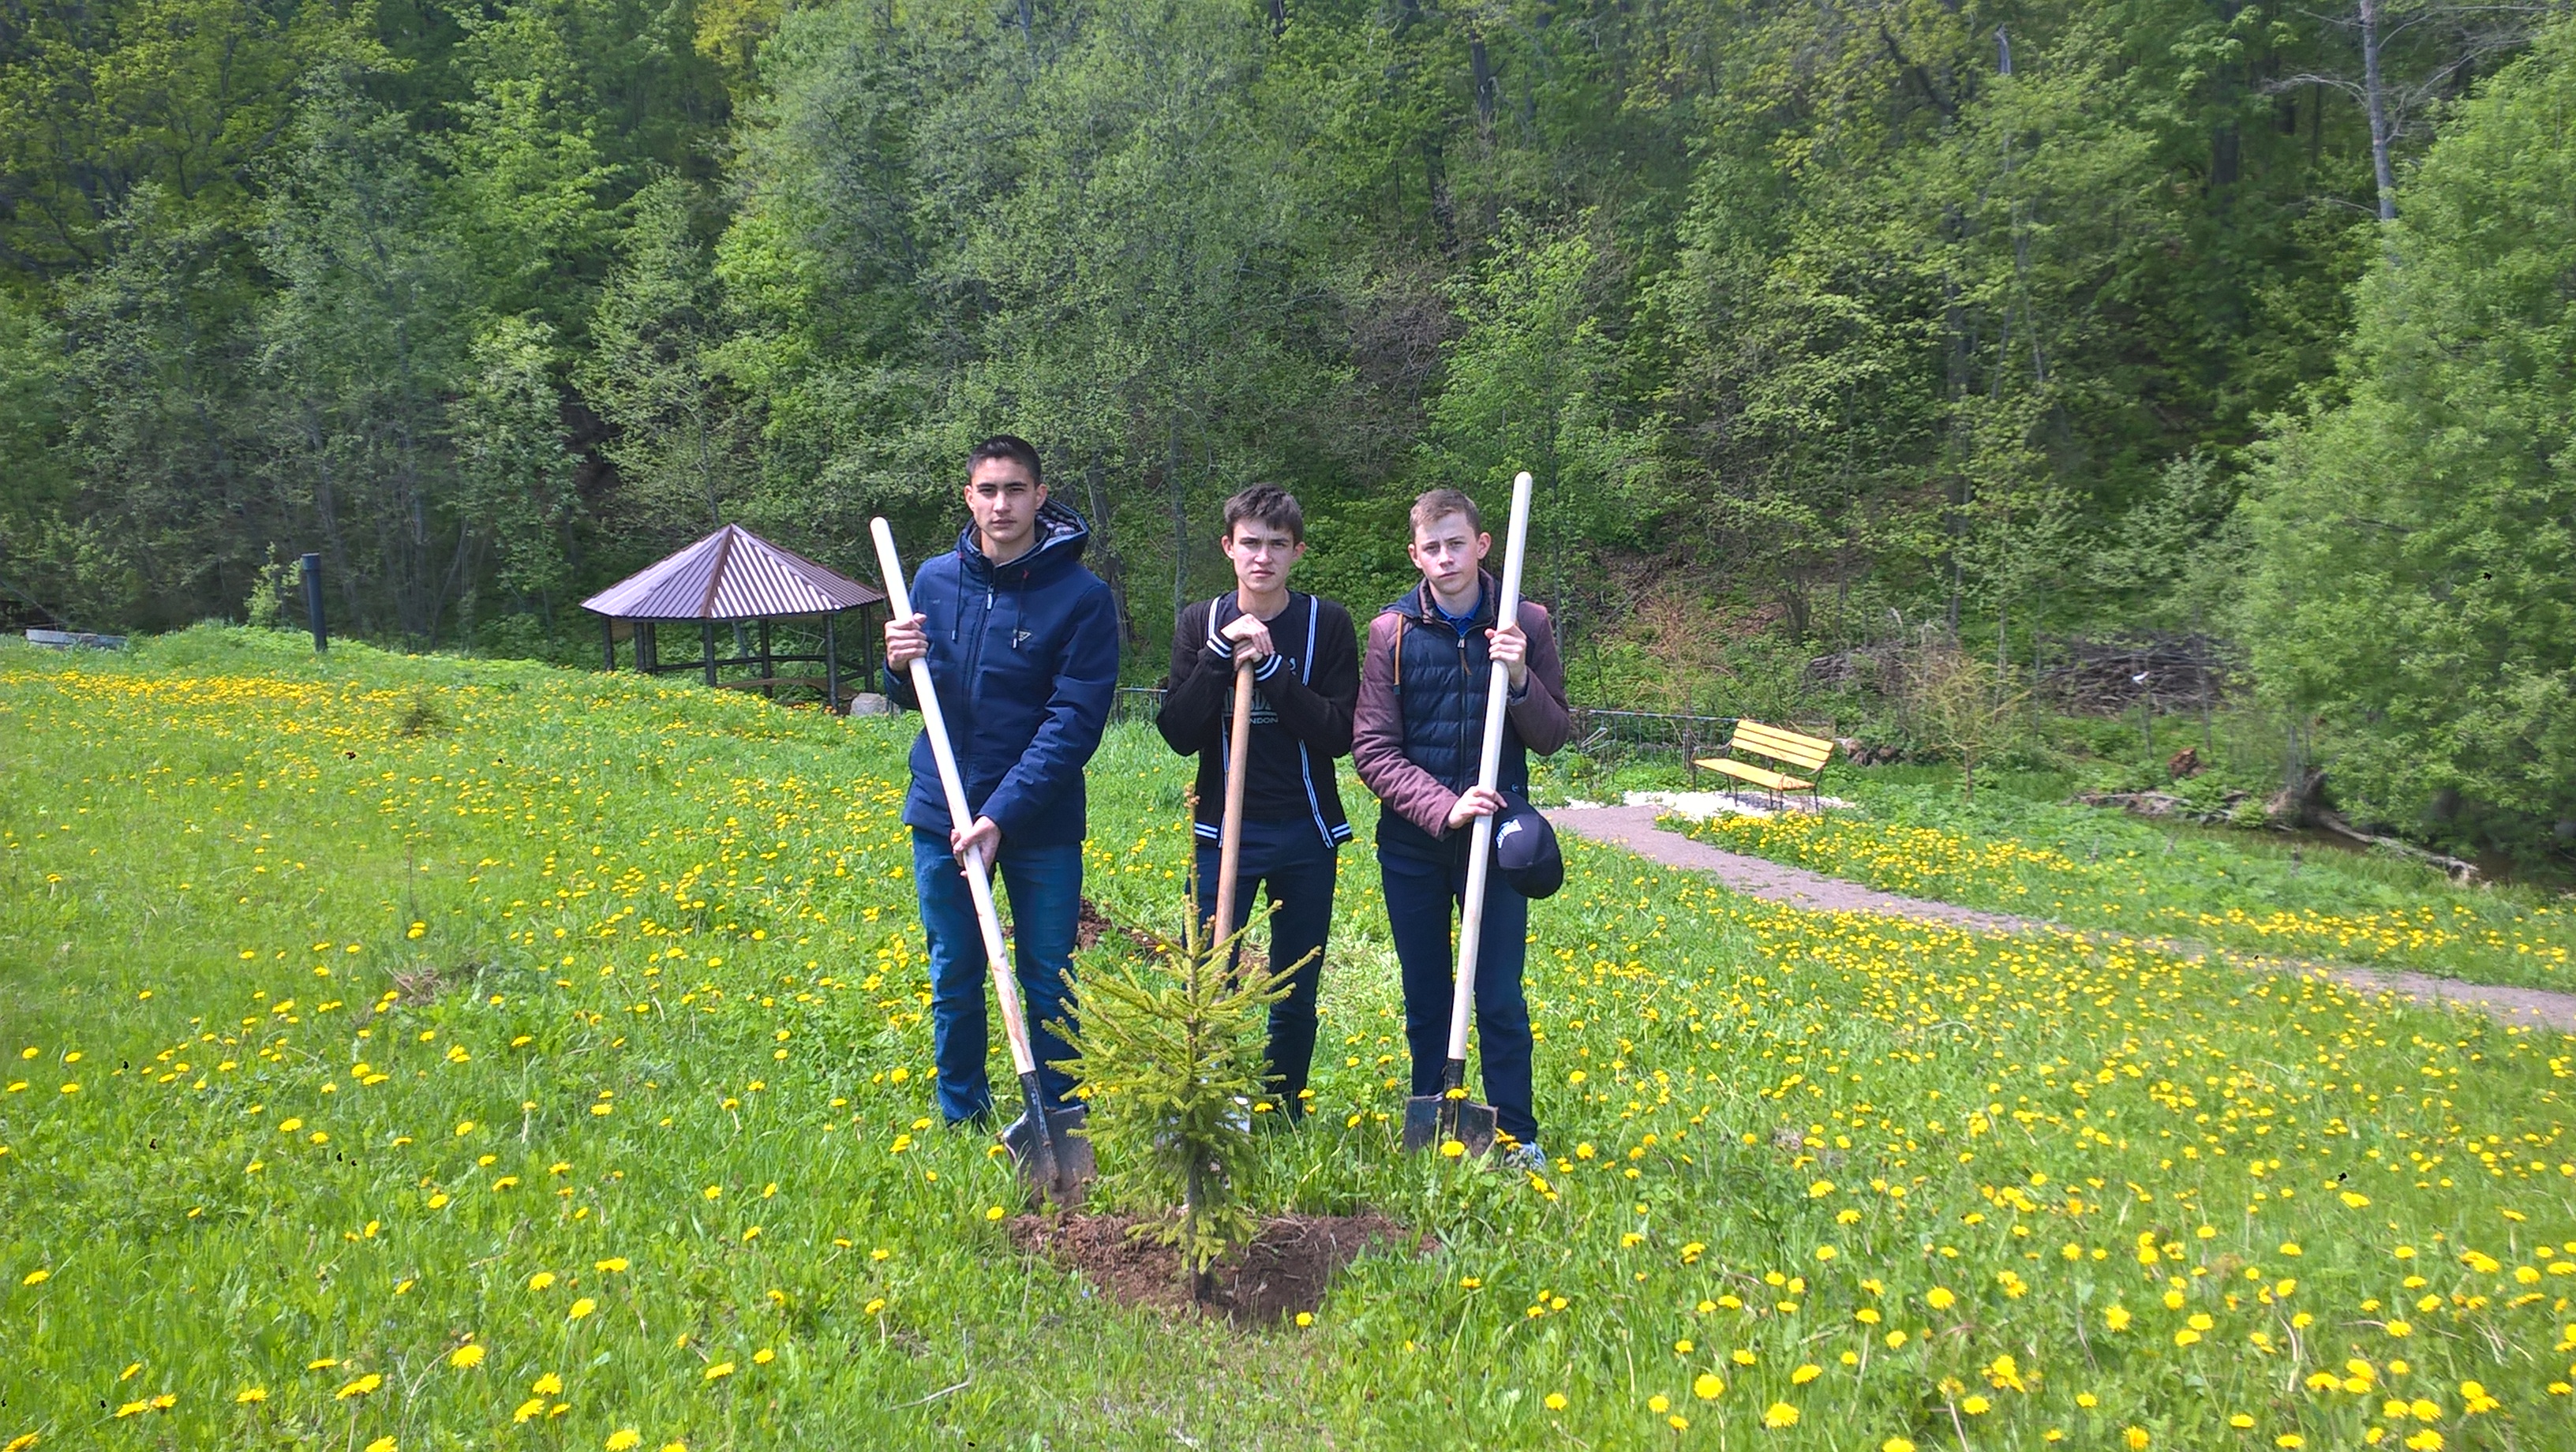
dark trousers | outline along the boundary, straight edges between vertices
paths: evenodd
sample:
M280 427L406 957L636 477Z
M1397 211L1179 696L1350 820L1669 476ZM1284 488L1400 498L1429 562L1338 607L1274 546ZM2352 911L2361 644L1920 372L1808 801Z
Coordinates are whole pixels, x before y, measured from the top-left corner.
M1463 851L1451 862L1380 851L1379 860L1392 934L1400 963L1414 1096L1441 1092L1456 965L1452 912L1464 902L1466 871ZM1506 884L1499 870L1489 871L1474 988L1474 1027L1481 1060L1483 1097L1496 1109L1500 1131L1523 1143L1535 1142L1539 1131L1533 1114L1532 1032L1523 981L1529 902Z
M1269 906L1269 961L1274 969L1294 969L1287 981L1288 994L1270 1007L1268 1054L1270 1089L1281 1112L1291 1119L1301 1117L1318 1029L1317 996L1331 917L1338 854L1313 833L1298 847L1283 849L1256 863L1257 871L1239 869L1231 931L1242 930L1251 918L1256 887L1267 890ZM1201 841L1197 856L1198 881L1207 885L1210 913L1221 856L1216 844Z
M942 1116L952 1123L984 1118L994 1107L986 1066L988 1052L987 965L982 935L961 866L949 852L946 835L913 830L917 892L931 965L936 1096ZM1054 1064L1072 1052L1049 1024L1073 1019L1069 982L1082 880L1081 844L1014 847L1006 837L1000 853L999 878L1009 897L1016 971L1044 1102L1050 1107L1070 1104L1073 1079Z

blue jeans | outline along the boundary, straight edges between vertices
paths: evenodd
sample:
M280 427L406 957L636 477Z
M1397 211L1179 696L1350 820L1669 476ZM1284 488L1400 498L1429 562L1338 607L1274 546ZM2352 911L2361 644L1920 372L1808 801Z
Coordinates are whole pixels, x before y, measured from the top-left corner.
M1269 960L1274 969L1297 965L1287 981L1288 994L1269 1008L1269 1090L1283 1115L1292 1120L1301 1116L1318 1029L1317 996L1336 883L1337 853L1301 819L1279 844L1279 851L1246 862L1238 872L1233 919L1227 931L1242 930L1251 919L1255 890L1266 884L1269 900ZM1221 854L1217 845L1201 841L1197 856L1198 878L1208 896L1210 914Z
M917 892L931 966L937 1103L951 1124L990 1115L994 1103L988 1078L987 965L981 933L962 868L950 852L945 833L913 830ZM1016 968L1043 1096L1049 1107L1069 1103L1074 1080L1055 1064L1072 1052L1049 1024L1072 1021L1070 978L1082 880L1081 844L1014 847L1006 837L1000 854L999 875L1011 908Z
M1463 852L1448 862L1380 851L1379 858L1392 935L1400 963L1413 1096L1433 1095L1441 1092L1456 963L1452 913L1464 900L1466 869ZM1496 1110L1499 1129L1522 1143L1536 1142L1539 1131L1533 1113L1532 1032L1523 980L1529 901L1509 887L1498 869L1489 872L1474 986L1474 1028L1481 1061L1483 1098Z

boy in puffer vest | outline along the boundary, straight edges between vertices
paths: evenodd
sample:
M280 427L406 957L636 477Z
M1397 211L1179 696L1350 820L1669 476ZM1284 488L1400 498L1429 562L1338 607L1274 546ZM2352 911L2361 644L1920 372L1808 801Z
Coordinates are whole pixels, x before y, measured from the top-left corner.
M1440 1093L1454 973L1453 910L1463 905L1473 820L1505 809L1504 793L1526 795L1529 751L1551 756L1572 732L1561 663L1547 610L1524 599L1513 622L1496 621L1500 583L1480 566L1492 547L1475 503L1459 490L1438 488L1422 495L1412 508L1410 556L1423 576L1421 585L1383 609L1370 624L1354 726L1353 766L1379 800L1378 859L1402 980L1414 1096ZM1523 983L1529 901L1498 871L1488 875L1473 998L1483 1084L1512 1161L1536 1170L1546 1164L1533 1111L1531 1026ZM1510 679L1498 792L1476 785L1491 663L1503 663Z

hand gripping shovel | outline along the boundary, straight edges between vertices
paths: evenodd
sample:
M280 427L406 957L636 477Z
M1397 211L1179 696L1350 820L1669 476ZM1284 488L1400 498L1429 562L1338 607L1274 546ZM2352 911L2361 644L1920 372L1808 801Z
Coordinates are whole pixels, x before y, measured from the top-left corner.
M1021 1177L1040 1195L1052 1195L1061 1205L1076 1205L1097 1168L1087 1136L1082 1133L1086 1112L1083 1108L1049 1109L1044 1102L1017 980L1003 942L986 863L980 854L971 854L961 863L976 913L1014 1067L1022 1089L1024 1113L1000 1135ZM927 659L912 664L912 678L952 822L962 829L973 822ZM912 615L907 584L887 521L873 518L871 529L890 606L898 620Z
M1496 1111L1489 1105L1471 1102L1464 1087L1466 1051L1485 896L1491 866L1494 820L1490 815L1474 818L1458 945L1458 959L1441 1093L1408 1098L1402 1144L1410 1152L1457 1140L1470 1155L1490 1151L1497 1131ZM1498 626L1516 621L1524 563L1532 481L1527 471L1515 477L1504 574L1496 614ZM1509 686L1508 667L1495 660L1489 682L1478 784L1489 791L1497 787Z

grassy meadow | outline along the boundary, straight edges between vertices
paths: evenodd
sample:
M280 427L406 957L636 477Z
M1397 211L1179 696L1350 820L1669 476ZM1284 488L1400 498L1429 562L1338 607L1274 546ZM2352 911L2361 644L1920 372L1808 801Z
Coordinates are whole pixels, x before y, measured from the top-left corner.
M2039 918L2091 931L2194 942L2267 956L2397 967L2476 982L2576 991L2576 913L2557 895L2523 886L2455 886L2438 870L2386 854L2283 839L2253 830L2162 824L2109 810L1998 789L1963 801L1953 772L1914 782L1884 770L1839 773L1825 788L1856 802L1858 812L1717 818L1691 827L1692 835L1719 847L1797 865L1894 892Z
M923 964L898 806L911 721L840 720L673 682L337 648L322 662L287 637L201 628L115 656L0 652L0 1448L663 1449L874 1447L2170 1448L2565 1447L2576 1354L2576 1041L2075 936L2002 937L1756 903L1624 855L1569 842L1569 887L1532 915L1544 1175L1397 1155L1403 1045L1381 910L1365 848L1348 852L1310 1126L1263 1140L1265 1208L1383 1211L1433 1237L1434 1250L1362 1258L1308 1323L1249 1330L1120 1308L1008 1243L1013 1180L986 1138L933 1126ZM1089 893L1126 924L1177 927L1187 771L1146 729L1123 727L1095 762Z

